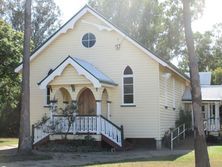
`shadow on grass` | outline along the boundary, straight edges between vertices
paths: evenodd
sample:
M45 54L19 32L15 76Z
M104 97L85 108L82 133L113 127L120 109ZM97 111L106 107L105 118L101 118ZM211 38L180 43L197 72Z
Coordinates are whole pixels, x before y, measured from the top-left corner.
M180 157L184 155L185 154L179 154L181 155L177 155L161 156L155 156L148 158L134 158L114 161L101 162L97 162L91 163L84 165L85 166L104 165L109 164L109 165L120 163L129 163L133 162L134 163L139 162L154 161L174 161ZM74 167L76 165L72 166Z
M17 148L12 148L14 149L1 150L0 153L0 162L3 163L13 162L20 161L28 161L32 160L33 161L44 160L48 160L53 159L52 156L44 154L41 155L41 154L32 153L28 155L21 155L17 153Z

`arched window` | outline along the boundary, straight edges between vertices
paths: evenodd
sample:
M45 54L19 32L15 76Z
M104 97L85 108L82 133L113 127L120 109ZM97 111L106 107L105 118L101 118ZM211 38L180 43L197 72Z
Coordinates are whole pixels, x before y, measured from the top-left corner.
M134 102L134 87L133 82L134 84L133 77L133 73L132 69L128 66L127 66L124 71L123 76L123 104L133 104Z

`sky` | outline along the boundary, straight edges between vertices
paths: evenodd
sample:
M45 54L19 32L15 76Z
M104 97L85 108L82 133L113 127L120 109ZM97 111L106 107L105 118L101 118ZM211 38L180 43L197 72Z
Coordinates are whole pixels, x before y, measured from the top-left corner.
M193 22L192 29L193 27L193 31L198 31L203 32L211 29L213 24L217 23L222 22L222 11L221 13L222 0L206 0L206 2L204 12L202 17L197 21ZM87 0L55 0L55 1L60 8L62 12L62 19L63 23L64 23L79 11L87 2Z

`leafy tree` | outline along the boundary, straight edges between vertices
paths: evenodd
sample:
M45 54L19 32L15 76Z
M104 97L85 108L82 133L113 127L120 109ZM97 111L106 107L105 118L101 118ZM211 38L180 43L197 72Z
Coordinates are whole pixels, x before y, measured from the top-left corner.
M213 29L202 34L198 32L194 34L194 38L196 51L198 58L199 71L214 71L216 68L221 66L222 62L222 31L219 30L222 29L222 24L218 24L214 26ZM185 53L182 57L182 61L179 62L179 67L185 72L189 72L188 62L188 58Z
M212 84L217 85L222 85L222 67L218 67L213 71L212 76Z
M191 80L192 98L192 106L194 113L194 138L195 158L195 166L198 167L210 167L210 165L207 147L205 136L203 121L203 116L201 110L201 92L199 76L198 65L198 60L195 51L193 36L191 25L191 15L190 8L191 0L182 0L183 4L183 12L184 20L185 34L186 42L189 58L189 63Z
M147 48L154 52L165 59L169 60L174 57L180 55L184 52L185 45L184 40L183 28L182 17L182 4L180 0L166 0L162 1L154 0L141 0L137 1L133 0L89 0L89 4L94 8L104 15L110 21L118 27L126 32L135 39ZM200 12L202 8L196 8L200 4L194 0L193 10L199 12L193 12L197 18L197 13L201 13Z
M23 48L22 44L23 40L22 35L24 35L20 32L15 31L11 26L7 24L2 20L0 20L0 76L0 136L5 136L9 135L10 136L17 135L19 109L20 89L20 78L18 74L14 73L14 69L17 67L22 56L22 48ZM13 119L16 118L18 119Z
M60 26L60 22L59 18L61 13L59 8L54 1L55 0L34 0L33 4L32 9L33 7L32 18L32 40L34 44L35 47L39 46L45 40ZM24 10L25 0L4 0L3 2L4 12L2 16L8 23L12 25L15 30L24 32Z
M22 98L21 103L20 122L19 141L19 145L18 150L20 154L29 154L32 150L32 143L30 129L30 49L31 29L31 0L26 0L25 4L24 27L24 38L23 47L24 45L23 52L23 60L22 79Z

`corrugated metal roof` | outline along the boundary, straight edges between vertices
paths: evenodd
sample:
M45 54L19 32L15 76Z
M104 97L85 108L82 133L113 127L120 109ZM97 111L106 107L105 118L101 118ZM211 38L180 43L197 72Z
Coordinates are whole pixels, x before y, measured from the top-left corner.
M202 100L205 101L210 101L215 100L213 101L218 101L222 100L222 85L203 85L201 86L201 90ZM192 99L191 95L191 91L190 88L187 87L184 92L182 99L184 101L191 101Z
M102 72L94 66L88 62L84 60L81 60L81 59L69 56L58 65L55 69L51 70L49 74L37 84L40 85L46 80L47 80L47 78L55 72L56 72L57 69L65 63L71 60L72 61L74 62L88 73L95 78L101 83L108 84L116 86L117 84L112 79L107 76Z
M200 78L200 84L203 85L211 85L211 72L199 72Z
M211 85L211 72L199 72L200 80L200 84L203 85ZM190 77L190 74L188 73L185 74L189 77Z
M102 72L99 70L94 66L88 62L84 60L82 60L78 58L72 58L73 60L86 70L92 75L96 78L102 83L112 84L113 85L117 85L112 79L107 76Z

